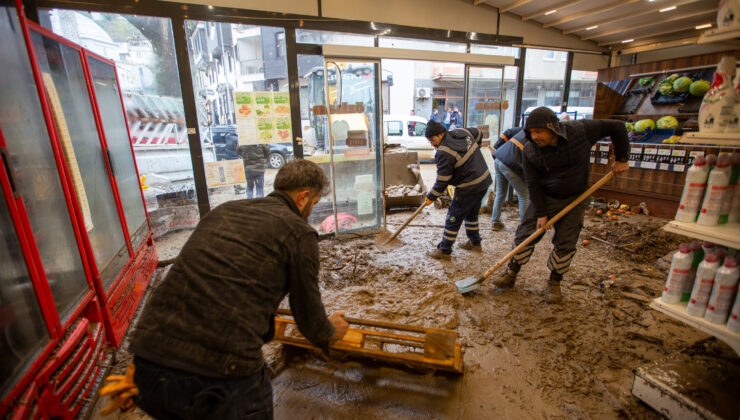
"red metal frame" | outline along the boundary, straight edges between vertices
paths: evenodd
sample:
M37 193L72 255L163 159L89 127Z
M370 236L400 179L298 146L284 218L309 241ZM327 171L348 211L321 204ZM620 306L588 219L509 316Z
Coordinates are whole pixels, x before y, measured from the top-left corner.
M111 162L109 162L107 153L110 153L101 118L96 95L94 91L94 84L87 59L86 55L87 51L80 47L78 47L85 77L90 101L100 140L103 151L103 157L114 194L114 198L119 216L119 218L124 234L130 258L129 261L134 259L134 255L127 224L116 180L111 169Z
M140 255L133 250L132 245L119 195L118 187L110 170L110 164L104 156L119 215L119 222L124 230L125 239L129 253L129 258L123 268L107 290L103 288L98 269L96 264L89 264L89 268L92 274L103 311L103 319L108 341L116 347L120 344L133 315L133 311L117 312L117 300L126 292L130 293L125 296L127 310L133 303L134 309L138 304L149 281L149 276L142 280L141 276L144 272L150 274L156 266L156 255L151 238L151 232L142 244L149 244L150 250L146 247L139 247L147 256ZM103 150L108 150L96 98L92 86L92 79L85 54L112 64L115 70L115 63L97 55L46 29L33 22L25 20L30 30L50 38L79 52L96 125ZM84 249L88 256L88 261L95 261L92 247L86 234L83 234ZM83 216L75 197L75 207L78 226L84 226ZM61 150L61 142L56 132L55 140L59 142L57 146ZM67 173L67 182L72 185L71 176ZM51 110L46 99L48 108L44 110L51 115ZM147 224L151 231L151 225L147 214ZM125 108L122 103L121 109L125 116ZM132 149L132 158L135 164L134 154ZM74 189L70 187L71 192L74 193ZM150 264L154 257L154 264ZM140 194L143 202L143 193Z
M118 76L116 63L89 50L84 50L89 56L112 65L115 75L117 83L119 87L118 91L121 104L121 108L123 111L123 115L129 141L131 152L138 179L141 179L141 175L138 169L138 165L136 161L136 156L131 139L131 136L126 111L125 104L122 97L122 91L120 88L120 80ZM145 211L145 215L150 232L151 230L151 225L146 205L146 201L143 194L143 190L140 185L140 192Z

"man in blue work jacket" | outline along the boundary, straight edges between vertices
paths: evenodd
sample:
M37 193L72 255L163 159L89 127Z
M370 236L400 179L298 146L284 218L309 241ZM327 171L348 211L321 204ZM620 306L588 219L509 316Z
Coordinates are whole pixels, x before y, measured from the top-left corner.
M482 251L478 219L481 201L492 181L488 168L480 149L482 135L477 128L460 128L449 131L440 123L430 120L427 124L425 135L436 151L435 158L437 173L435 184L426 197L427 204L431 204L445 192L448 185L456 186L454 196L446 217L443 238L434 250L426 254L434 259L451 260L452 247L456 239L459 230L464 220L468 242L460 245L462 249L477 251Z

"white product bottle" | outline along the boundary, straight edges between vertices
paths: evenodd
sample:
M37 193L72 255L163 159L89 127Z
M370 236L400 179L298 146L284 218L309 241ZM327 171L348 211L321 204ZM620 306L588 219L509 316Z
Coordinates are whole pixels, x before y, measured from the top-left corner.
M717 28L725 28L734 25L734 16L733 11L735 3L735 0L720 0L718 7L717 20Z
M706 309L712 290L716 273L719 268L719 260L716 254L710 252L707 253L703 262L699 265L690 298L686 310L688 314L699 317L703 317L705 313Z
M725 258L724 265L717 270L711 295L706 309L705 319L713 323L722 324L726 322L736 292L739 272L736 259L729 256Z
M737 188L738 179L740 178L740 167L739 163L740 158L740 154L734 152L730 157L730 165L731 169L730 180L727 192L726 192L720 207L720 215L718 223L723 224L728 223L730 214L732 209L732 205L736 195L740 193Z
M691 269L693 258L689 245L685 243L681 243L678 251L673 256L668 276L661 299L667 303L675 304L680 302L684 286L688 279L689 273Z
M725 195L728 189L731 175L731 168L729 164L729 155L721 155L717 161L717 165L709 174L706 191L699 215L697 219L697 224L707 226L717 225L719 221L720 209Z
M697 156L692 165L687 172L683 191L675 218L676 221L685 222L695 222L700 209L706 186L709 168L706 159L702 156Z
M724 131L728 133L736 133L740 132L740 77L738 77L738 73L735 74L734 102L733 107L730 113L728 121ZM740 11L740 10L736 7L740 5L740 2L736 0L732 0L735 2L735 10Z
M708 133L717 132L723 132L726 128L735 103L735 90L732 82L732 78L735 74L735 59L731 56L724 56L721 60L714 75L712 83L709 90L705 95L699 110L699 126L700 132Z
M698 267L704 259L704 254L701 243L698 241L694 240L689 245L692 255L692 265L687 280L684 284L682 292L681 302L686 302L689 300L697 273Z
M737 294L736 298L729 317L727 325L728 329L736 333L740 333L740 294Z

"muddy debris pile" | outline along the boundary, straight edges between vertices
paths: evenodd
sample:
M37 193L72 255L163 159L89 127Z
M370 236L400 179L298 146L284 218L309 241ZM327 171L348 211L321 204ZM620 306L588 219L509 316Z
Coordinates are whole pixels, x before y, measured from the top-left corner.
M662 230L666 220L651 218L644 216L632 216L639 219L630 221L592 218L591 223L586 226L582 234L585 239L591 238L598 242L605 243L616 249L629 253L635 261L650 263L655 262L668 253L677 249L680 243L688 241L688 238Z
M386 186L385 192L387 197L391 197L395 198L398 197L417 196L422 195L423 187L419 184L414 185L390 185Z

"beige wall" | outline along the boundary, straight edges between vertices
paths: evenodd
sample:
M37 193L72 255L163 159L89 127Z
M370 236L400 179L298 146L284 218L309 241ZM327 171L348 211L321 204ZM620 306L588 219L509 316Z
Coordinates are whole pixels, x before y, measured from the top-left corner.
M349 0L321 0L323 17L376 22L420 27L492 34L496 34L497 14L495 8L484 6L473 6L473 0L371 0L367 1ZM600 50L594 42L581 40L574 36L565 36L557 29L543 29L539 23L530 21L522 22L520 17L505 12L501 17L500 35L522 36L525 44L575 49ZM316 16L318 12L317 0L179 0L185 3L199 4Z
M573 68L574 70L593 71L597 71L604 68L608 67L609 55L599 55L579 53L574 53Z

